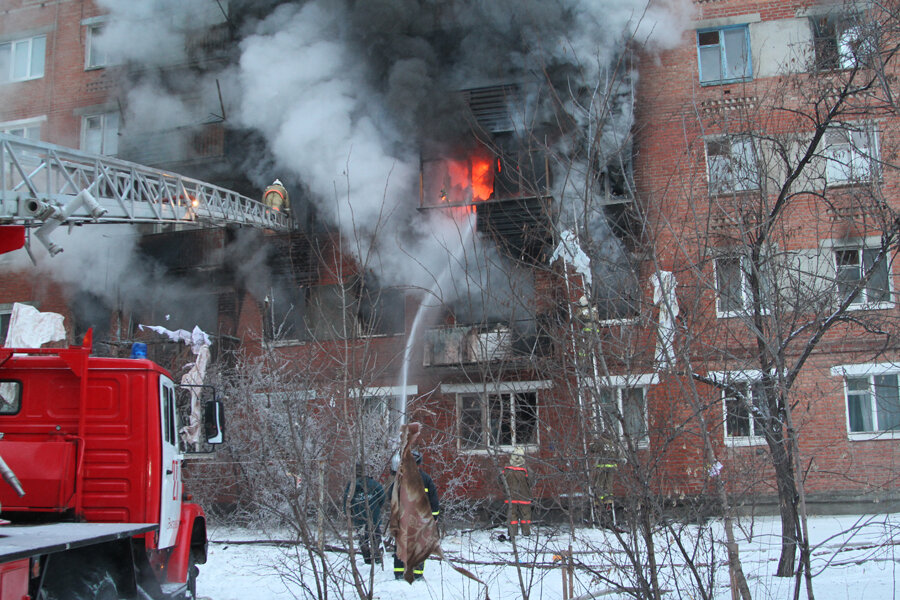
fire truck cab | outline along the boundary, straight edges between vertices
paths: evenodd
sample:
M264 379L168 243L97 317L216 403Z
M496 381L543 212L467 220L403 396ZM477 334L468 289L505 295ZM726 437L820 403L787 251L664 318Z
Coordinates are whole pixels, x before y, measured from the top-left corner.
M206 561L206 518L201 506L185 500L182 477L183 455L175 384L169 372L148 359L103 358L91 356L90 332L82 345L61 349L0 349L0 470L9 485L0 482L0 517L11 523L0 527L0 600L83 598L194 598L197 567ZM204 404L201 442L216 443L222 441L223 421L222 402L214 399Z

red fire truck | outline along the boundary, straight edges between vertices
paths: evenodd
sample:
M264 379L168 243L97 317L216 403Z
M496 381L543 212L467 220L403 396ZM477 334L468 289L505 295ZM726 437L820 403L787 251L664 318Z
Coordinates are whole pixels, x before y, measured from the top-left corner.
M206 562L206 518L200 506L188 501L183 491L179 415L176 405L177 387L169 373L151 360L92 357L90 331L80 347L29 349L0 348L0 471L7 483L0 482L0 517L10 523L0 526L0 600L42 600L146 598L159 599L194 598L198 564ZM213 444L223 441L223 404L214 398L203 403L201 442Z

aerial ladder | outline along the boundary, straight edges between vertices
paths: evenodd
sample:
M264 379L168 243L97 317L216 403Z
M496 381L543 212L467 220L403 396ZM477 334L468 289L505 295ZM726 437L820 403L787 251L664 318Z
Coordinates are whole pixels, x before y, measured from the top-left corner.
M48 143L0 133L0 254L25 247L31 257L31 238L38 239L52 256L62 251L61 247L50 240L49 235L62 224L70 227L93 223L158 224L178 224L189 228L210 227L232 224L251 226L277 231L289 231L293 226L288 213L227 189L171 172L152 168L112 157L92 154Z

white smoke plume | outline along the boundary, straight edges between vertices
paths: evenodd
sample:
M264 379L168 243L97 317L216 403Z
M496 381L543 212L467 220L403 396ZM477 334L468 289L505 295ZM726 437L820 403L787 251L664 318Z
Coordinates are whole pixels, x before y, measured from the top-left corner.
M382 282L430 287L446 264L447 240L458 236L458 224L441 211L417 212L419 151L424 144L450 146L467 120L454 91L496 82L539 81L546 75L567 89L591 89L605 78L622 76L613 67L626 46L637 44L651 50L670 47L680 39L691 10L689 0L459 0L441 3L427 0L310 0L255 2L232 0L227 24L241 41L230 62L189 73L191 84L213 90L210 81L220 81L230 126L254 130L266 141L265 151L250 151L245 163L265 164L267 168L247 172L262 187L275 177L307 191L318 217L338 227L358 258L377 271ZM222 0L99 0L111 16L103 38L107 52L152 68L182 64L192 29L225 20ZM164 88L151 78L133 86L127 98L134 121L151 114L150 122L158 119L156 108L166 106ZM630 102L622 102L599 138L606 153L620 150L631 126ZM195 122L203 117L171 98L170 114ZM625 97L636 75L629 69L621 95ZM561 201L586 190L558 190ZM567 105L576 121L593 118ZM526 101L537 107L542 101L532 97ZM578 141L564 138L560 143L576 145Z

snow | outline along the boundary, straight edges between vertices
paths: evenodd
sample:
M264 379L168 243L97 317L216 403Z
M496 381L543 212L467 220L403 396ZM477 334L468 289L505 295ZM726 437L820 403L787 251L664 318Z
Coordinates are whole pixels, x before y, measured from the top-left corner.
M530 588L529 599L554 600L563 598L563 571L553 557L571 546L575 558L592 569L575 568L574 598L600 597L615 600L630 597L614 590L603 578L628 586L625 555L611 531L585 528L575 530L574 540L561 526L538 525L531 536L519 538L520 570L515 567L512 544L499 538L504 529L446 532L441 544L444 554L488 583L490 599L523 598L519 578ZM809 517L809 531L814 546L812 562L814 595L817 600L884 600L900 598L897 545L900 541L900 514ZM281 599L316 597L316 593L306 594L301 585L316 587L310 570L298 566L310 564L303 546L268 542L265 532L240 529L211 528L208 562L200 567L198 595L212 600ZM742 518L736 531L742 564L754 600L792 598L794 579L773 577L778 558L780 522L777 517ZM387 553L384 566L368 566L357 556L357 565L364 578L373 577L375 599L484 599L484 588L435 558L426 562L424 580L411 584L393 578L391 558ZM661 586L670 591L663 598L700 598L691 588L682 557L660 531L657 543ZM352 586L347 554L326 551L332 577L329 581L331 598L358 598ZM731 600L724 548L717 545L714 575L717 582L715 600ZM710 530L718 541L725 539L720 523L714 521ZM709 564L701 560L700 572L709 574ZM696 524L685 528L687 534L698 532ZM804 586L799 597L807 598Z

